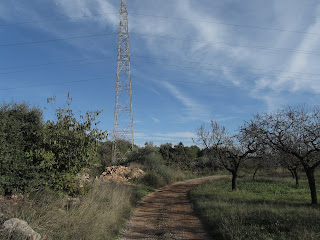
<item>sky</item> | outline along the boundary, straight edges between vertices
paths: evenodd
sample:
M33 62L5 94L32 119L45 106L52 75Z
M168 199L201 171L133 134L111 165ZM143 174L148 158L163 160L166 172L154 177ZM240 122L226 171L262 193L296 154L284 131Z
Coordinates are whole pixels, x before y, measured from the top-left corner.
M320 2L316 0L222 0L127 0L129 25L134 131L135 144L142 145L149 140L158 145L168 142L176 144L181 141L186 145L192 145L196 134L197 128L214 120L225 126L233 135L245 121L250 120L256 113L271 112L283 106L318 105L320 98L320 72L319 68L320 56ZM104 110L99 117L99 128L112 133L113 129L117 58L117 53L120 0L3 0L0 5L0 98L2 102L25 101L42 109L47 106L44 113L45 119L53 119L55 107L63 105L69 92L73 100L71 107L77 113L84 113L88 110ZM57 100L55 104L47 105L47 98L55 95Z

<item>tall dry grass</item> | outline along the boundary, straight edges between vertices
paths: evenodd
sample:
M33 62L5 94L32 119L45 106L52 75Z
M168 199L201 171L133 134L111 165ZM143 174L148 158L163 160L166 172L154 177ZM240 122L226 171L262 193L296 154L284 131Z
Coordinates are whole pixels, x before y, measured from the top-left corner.
M9 206L6 214L9 218L16 217L27 221L33 229L41 234L44 239L115 239L118 233L128 216L132 207L133 190L130 186L122 184L110 183L95 183L90 191L84 196L80 197L80 201L74 201L73 206L65 195L55 193L48 191L35 194L27 200L19 201Z

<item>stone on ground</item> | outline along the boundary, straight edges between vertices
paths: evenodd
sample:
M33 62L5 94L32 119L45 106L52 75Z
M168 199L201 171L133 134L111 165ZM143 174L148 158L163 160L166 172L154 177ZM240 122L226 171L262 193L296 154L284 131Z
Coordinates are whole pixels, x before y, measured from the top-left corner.
M41 235L33 230L28 224L27 222L17 218L13 218L4 222L3 225L4 228L10 231L14 231L18 232L27 238L33 240L39 240L41 239Z

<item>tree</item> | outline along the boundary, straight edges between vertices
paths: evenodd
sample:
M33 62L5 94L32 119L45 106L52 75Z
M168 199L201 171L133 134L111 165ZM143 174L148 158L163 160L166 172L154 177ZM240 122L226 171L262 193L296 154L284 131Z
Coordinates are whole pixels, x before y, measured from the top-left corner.
M280 151L277 155L276 157L281 166L289 170L295 180L297 186L299 184L299 180L298 169L301 165L299 159L292 155L282 151Z
M235 136L231 136L226 130L225 127L221 126L215 121L211 121L210 130L206 130L204 124L199 128L197 134L198 138L198 142L202 145L203 148L207 149L209 153L218 159L225 169L229 171L232 175L232 190L235 191L237 190L237 181L240 165L247 159L248 155L255 152L255 146L254 141L251 141L244 133Z
M159 152L161 153L162 157L166 162L167 165L172 165L173 157L173 150L172 143L164 143L166 144L161 144L159 148Z
M81 121L77 120L72 110L69 108L72 100L68 93L67 102L67 108L56 108L56 121L49 120L45 123L44 130L43 150L42 148L39 154L42 158L42 165L46 170L49 176L48 181L52 187L69 191L70 189L72 192L73 178L80 170L87 166L88 166L92 158L95 158L97 153L98 141L106 139L106 132L97 129L96 127L97 123L96 118L102 111L88 111L84 116L80 116ZM55 99L53 98L47 100L50 101L49 102Z
M8 104L4 103L0 108L0 191L7 195L12 193L14 190L23 191L29 190L37 187L43 184L41 173L40 159L35 156L35 152L41 147L43 132L43 122L42 113L37 107L30 108L27 103L16 103L12 102Z
M311 110L306 107L299 107L295 108L287 107L279 110L273 113L267 113L260 115L256 115L251 121L246 123L242 130L253 139L269 146L275 151L281 151L299 160L300 164L302 165L307 177L311 195L311 200L312 204L317 204L317 194L314 174L315 170L320 164L320 160L319 156L320 150L320 110L316 107Z

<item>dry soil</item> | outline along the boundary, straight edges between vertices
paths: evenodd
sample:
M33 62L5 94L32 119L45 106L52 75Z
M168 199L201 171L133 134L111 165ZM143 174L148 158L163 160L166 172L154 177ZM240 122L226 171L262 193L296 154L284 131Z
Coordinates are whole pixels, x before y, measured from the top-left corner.
M119 239L121 240L138 239L177 239L200 240L207 240L211 239L207 234L198 218L194 214L190 203L187 196L190 189L207 181L209 181L219 178L216 176L212 176L175 183L162 188L154 192L143 198L134 211L126 227L122 232Z

